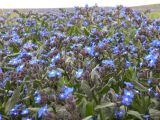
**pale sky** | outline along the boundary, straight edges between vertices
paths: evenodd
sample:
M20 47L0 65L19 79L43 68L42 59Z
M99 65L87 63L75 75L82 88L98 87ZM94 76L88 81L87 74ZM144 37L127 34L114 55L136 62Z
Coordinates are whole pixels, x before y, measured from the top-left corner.
M141 5L156 4L160 4L160 0L0 0L0 8L66 8L78 6L84 7L87 3L90 6L92 6L96 4L97 3L99 7L102 6L115 6L119 5L128 6L137 6Z

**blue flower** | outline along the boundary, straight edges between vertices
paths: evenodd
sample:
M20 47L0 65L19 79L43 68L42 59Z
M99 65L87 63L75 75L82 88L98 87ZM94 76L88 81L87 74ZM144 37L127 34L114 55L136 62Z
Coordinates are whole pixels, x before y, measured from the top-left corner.
M84 49L85 49L85 52L92 56L94 56L94 47L93 46L91 47L86 46Z
M51 78L56 76L56 72L58 71L55 70L50 71L48 72L48 76Z
M126 61L126 66L127 68L131 66L131 63L128 61Z
M34 92L34 97L35 103L40 103L41 101L41 96L38 91L37 89L35 93Z
M134 98L134 92L133 94L132 90L130 90L124 89L124 95L131 98Z
M119 52L119 48L116 46L114 46L113 51L114 54L118 54Z
M156 55L151 54L147 55L144 59L148 61L151 60L155 61L156 59L157 61L158 56Z
M72 93L74 89L69 87L67 87L66 89L65 87L64 94L67 96Z
M34 120L32 118L26 117L24 118L21 119L23 120Z
M2 115L0 113L0 120L2 120Z
M101 40L98 44L98 47L103 48L104 46L104 44Z
M47 113L47 103L43 108L42 106L38 112L38 118L41 118L45 113L46 111Z
M60 100L64 100L66 97L62 92L60 95L59 93L59 98Z
M143 117L147 120L149 120L150 116L149 114L145 114Z
M147 55L144 59L148 61L149 61L149 65L147 66L151 67L155 66L155 63L158 58L158 55L148 54L150 55Z
M51 62L57 62L55 61L60 60L60 54L58 53L57 55L52 58Z
M10 60L9 63L9 64L13 65L17 65L17 64L21 63L21 59L17 58L14 58Z
M152 80L150 79L146 81L148 82L147 83L150 85L152 82Z
M132 102L132 98L129 97L124 95L123 97L122 95L122 104L129 106Z
M102 64L108 65L114 67L115 67L114 61L112 60L104 60L103 59Z
M28 114L29 112L28 108L27 108L23 110L22 110L21 114L24 115Z
M19 65L16 69L17 72L22 72L25 65L26 64L21 64L23 65Z
M33 65L38 63L40 61L36 59L32 59L34 60L30 60L29 63L29 64Z
M22 106L22 104L18 104L16 105L10 110L9 115L18 115L19 113L18 109Z
M34 47L32 48L37 48L39 47L35 44L31 43L26 43L23 45L23 49L24 48L28 49Z
M0 68L0 73L3 73L1 66Z
M59 98L62 100L67 99L71 94L72 96L72 94L74 90L74 89L70 87L65 86L62 88L62 92L63 93L59 94Z
M119 119L123 118L124 114L124 110L121 109L114 112L116 113L114 114L115 116L115 118Z
M133 88L134 86L132 83L128 82L124 82L124 84L125 84L127 88Z
M153 40L151 43L152 46L156 47L160 47L160 40Z
M133 45L132 45L129 47L131 51L131 53L133 53L137 50L135 46Z
M78 71L76 73L76 78L80 78L81 77L83 73L83 69L78 69Z
M61 76L62 75L61 71L57 70L53 70L48 72L48 77L51 78L58 76Z

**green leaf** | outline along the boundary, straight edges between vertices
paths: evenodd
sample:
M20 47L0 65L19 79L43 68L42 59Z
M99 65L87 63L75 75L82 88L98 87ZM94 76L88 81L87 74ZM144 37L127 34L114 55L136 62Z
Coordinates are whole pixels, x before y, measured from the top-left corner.
M85 27L84 30L84 34L87 36L89 36L89 33L87 29Z
M12 109L17 102L20 96L19 97L20 93L20 87L19 87L16 89L15 90L13 94L9 100L7 102L5 108L5 113L8 114L9 110Z
M99 79L100 79L100 76L96 69L100 66L98 64L96 67L92 69L91 74L91 78L92 80Z
M83 115L81 116L85 116L86 112L86 108L87 102L85 98L82 98L82 99L78 106L79 109L81 114Z
M129 110L127 113L127 114L135 117L141 120L143 120L143 118L142 118L140 113L136 111Z
M88 120L93 117L91 116L89 116L82 119L83 120Z
M100 105L97 105L95 108L95 110L102 109L108 107L112 107L116 106L116 103L108 102L109 103L104 103Z
M117 81L114 79L112 78L114 77L110 78L105 86L103 87L102 88L98 93L100 94L101 92L101 94L105 93L109 90L111 85Z
M88 102L86 106L86 116L93 115L94 109L93 102Z
M5 90L9 90L10 88L10 81L6 81Z
M135 88L136 88L141 91L147 91L147 88L142 85L142 84L137 81L133 81L133 82L135 86Z
M151 117L151 118L156 119L156 118L160 119L160 111L155 109L149 109L149 113Z
M28 110L33 112L37 112L41 109L39 108L34 108L30 107L29 109L28 107ZM54 110L52 109L51 107L47 109L47 111L51 111L50 112Z
M92 94L91 89L87 82L88 81L82 80L81 83L81 88L86 95L90 98L92 98Z

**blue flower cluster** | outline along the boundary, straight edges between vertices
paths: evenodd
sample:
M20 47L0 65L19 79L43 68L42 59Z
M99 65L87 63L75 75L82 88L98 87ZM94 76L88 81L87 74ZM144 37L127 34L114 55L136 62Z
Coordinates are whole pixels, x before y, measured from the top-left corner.
M24 108L24 105L22 104L17 104L9 111L9 115L13 116L22 115L24 116L29 114L29 109L28 108Z
M122 104L127 105L127 106L131 105L132 101L134 97L134 94L132 88L133 88L133 84L128 82L124 82L126 86L126 89L125 87L124 92L122 98Z
M160 56L160 39L159 35L160 27L160 20L151 20L144 14L139 11L124 7L121 6L108 10L102 8L85 6L87 7L81 8L77 7L71 12L66 10L60 9L60 14L54 14L50 13L42 14L31 12L24 14L19 11L15 10L16 16L12 17L12 13L5 13L0 19L0 89L0 120L3 119L2 117L8 116L12 119L16 118L24 120L41 119L59 119L63 118L62 114L57 113L57 106L60 107L65 108L63 112L67 113L67 119L82 119L86 117L85 115L90 113L90 111L85 112L89 106L94 107L105 99L109 101L117 103L115 107L115 113L112 112L106 117L113 116L117 119L126 119L122 107L126 107L130 110L137 95L145 96L149 96L157 101L160 99L159 80ZM4 104L15 94L13 94L17 87L21 88L17 101L11 110L9 110L9 115L6 116ZM122 82L125 81L132 81L133 78L142 85L139 86L146 89L146 94L141 94L137 86L130 82ZM90 119L94 119L104 116L98 115L101 113L92 111L93 115ZM36 117L34 112L30 111L30 108L39 108ZM142 113L146 119L150 119L152 116L145 113ZM48 108L55 108L55 111L50 113ZM82 110L85 114L81 113L75 113ZM76 104L78 103L83 104L82 107ZM81 80L85 81L83 86ZM158 107L153 105L153 108L160 108ZM83 100L88 102L86 104Z
M60 100L64 100L70 98L68 97L72 96L72 94L74 90L75 89L65 86L62 88L62 91L59 95Z
M57 70L53 70L48 72L48 77L51 78L57 77L62 75L61 71Z

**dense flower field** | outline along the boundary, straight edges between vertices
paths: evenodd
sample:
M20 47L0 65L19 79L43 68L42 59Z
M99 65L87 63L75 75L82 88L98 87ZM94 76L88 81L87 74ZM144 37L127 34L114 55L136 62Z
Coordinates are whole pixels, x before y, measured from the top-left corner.
M74 11L71 12L61 9L61 13L56 15L49 13L48 14L22 13L16 10L12 13L8 12L0 17L0 120L83 120L115 120L119 119L130 120L160 120L160 20L152 20L147 17L147 12L142 12L119 6L115 8L108 10L96 7L87 7L83 8L75 7Z

